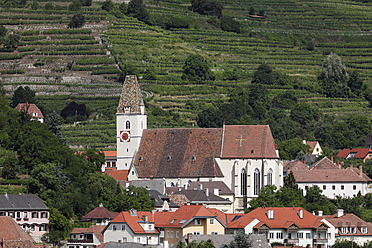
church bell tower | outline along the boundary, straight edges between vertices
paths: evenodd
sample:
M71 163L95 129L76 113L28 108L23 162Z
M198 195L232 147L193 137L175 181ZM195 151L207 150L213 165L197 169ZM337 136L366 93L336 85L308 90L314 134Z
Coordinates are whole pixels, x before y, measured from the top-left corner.
M136 75L127 75L124 82L116 114L117 126L117 170L129 170L132 161L139 147L142 136L143 129L147 129L147 117L141 91L138 82Z

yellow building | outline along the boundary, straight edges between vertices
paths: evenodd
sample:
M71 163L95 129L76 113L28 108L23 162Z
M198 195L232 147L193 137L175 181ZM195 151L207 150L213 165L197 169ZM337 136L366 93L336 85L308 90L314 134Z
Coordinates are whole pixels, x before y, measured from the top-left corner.
M226 216L224 213L216 209L209 209L202 205L186 205L182 206L174 213L160 212L155 213L155 225L161 232L161 239L163 235L164 240L165 248L167 243L170 248L174 245L185 235L190 233L194 235L204 235L209 234L216 235L225 233L225 228L226 226L223 220L222 216Z

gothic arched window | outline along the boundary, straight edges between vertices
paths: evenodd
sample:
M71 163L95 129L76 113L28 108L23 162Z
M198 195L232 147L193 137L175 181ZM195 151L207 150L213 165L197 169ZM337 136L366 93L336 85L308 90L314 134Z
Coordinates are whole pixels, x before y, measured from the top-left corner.
M257 169L255 169L254 174L254 195L258 195L260 191L260 171Z
M130 128L130 121L126 121L126 129L129 130Z
M247 173L245 169L242 169L241 172L241 195L247 195Z
M268 173L267 174L267 185L273 185L273 173L272 169L269 169Z

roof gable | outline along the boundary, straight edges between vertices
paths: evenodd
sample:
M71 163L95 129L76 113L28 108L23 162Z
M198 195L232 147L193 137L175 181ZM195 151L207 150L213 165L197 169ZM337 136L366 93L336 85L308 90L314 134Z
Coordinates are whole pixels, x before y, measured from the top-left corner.
M32 116L30 117L37 118L44 118L44 117L41 111L35 104L23 103L19 103L15 108L20 111L27 111L28 114Z
M224 133L222 153L222 158L279 158L275 150L275 144L269 125L225 125L224 128Z
M94 209L84 216L83 215L82 220L102 219L112 219L116 217L119 214L115 212L111 212L104 207L102 206L101 206Z
M193 129L189 128L181 128L177 129L147 129L143 130L143 134L139 149L135 158L134 165L139 177L169 178L200 177L222 177L223 175L219 167L215 162L214 158L219 157L221 144L222 130L211 128L197 128Z
M320 160L314 163L314 164L309 167L309 169L335 169L340 170L340 167L338 166L329 159L326 157L325 157Z
M368 148L353 148L351 149L344 149L337 154L337 157L341 157L344 158L348 157L349 154L354 153L354 158L365 158L368 154L372 153L372 149Z

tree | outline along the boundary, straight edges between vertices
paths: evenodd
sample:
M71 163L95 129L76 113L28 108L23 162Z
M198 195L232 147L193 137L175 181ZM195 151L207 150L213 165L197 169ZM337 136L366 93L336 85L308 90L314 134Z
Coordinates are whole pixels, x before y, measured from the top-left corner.
M143 22L148 22L149 18L149 16L147 10L146 10L144 5L143 0L132 0L128 3L128 7L127 11L128 15L132 16Z
M210 70L208 62L205 58L200 55L196 54L190 54L186 59L185 64L183 67L183 72L182 79L184 80L197 81L214 80L215 78Z
M85 104L77 104L77 103L73 101L64 108L61 112L61 116L65 119L69 117L73 117L75 116L80 118L78 119L85 119L86 113L86 108Z
M68 11L80 11L82 7L82 2L81 4L80 0L73 0L73 2L69 5L68 9L70 10Z
M22 86L19 86L15 91L13 94L11 101L11 105L13 108L17 106L20 103L34 103L35 92L33 91L27 86L23 88Z
M140 187L136 187L131 185L125 189L123 195L125 200L123 201L122 202L122 211L128 211L131 209L135 209L139 211L149 211L153 209L154 207L154 202L149 196L148 191L144 188Z
M295 159L300 151L307 152L308 152L310 147L308 145L304 144L301 138L293 138L295 139L285 140L283 141L278 144L280 151L281 158L285 160L291 160Z
M62 138L61 129L60 124L61 126L60 116L53 110L50 114L45 117L45 122L48 127L49 130L53 133L59 138L61 139Z
M7 29L2 25L0 25L0 37L4 37L6 35L7 31Z
M16 34L10 34L6 36L3 43L4 48L8 49L9 50L14 51L17 47L20 41L20 36Z
M2 148L0 145L0 167L2 167L2 177L8 179L14 179L16 178L20 168L19 167L19 163L17 155L18 154L14 151L9 150Z
M347 83L348 87L350 88L352 92L358 96L362 95L362 94L365 89L363 81L360 77L358 72L359 71L355 70L351 72L349 79Z
M69 28L81 28L85 23L85 18L83 14L79 13L77 14L75 14L72 18L68 25Z
M345 240L336 240L335 244L330 247L333 248L361 248L358 243L354 242L355 241Z
M114 5L112 1L111 0L107 0L103 3L102 8L102 9L109 12L113 10L114 9Z
M276 189L277 189L275 185L267 185L263 187L262 187L260 192L257 198L253 198L253 199L249 201L249 207L250 205L249 211L256 209L254 208L263 207L280 207L282 206L279 199L277 198Z
M72 225L68 219L63 215L55 208L51 208L50 212L49 223L49 229L50 227L49 234L49 240L50 242L54 242L59 241L65 239L68 235L72 228Z
M232 19L234 18L228 17L221 17L220 19L221 23L220 26L222 30L230 32L240 33L241 29L241 25L239 21Z
M216 1L202 0L191 0L191 6L189 9L194 12L196 12L203 15L213 15L219 17L223 16L222 15L223 5L220 3Z
M342 62L341 58L336 54L335 53L331 53L331 54L327 56L323 62L321 75L320 76L321 79L324 79L333 81L339 84L345 83L348 79L348 75L346 67Z
M260 65L255 72L252 81L252 83L261 84L269 84L269 85L273 84L273 78L272 73L273 71L271 66L265 63L264 63Z
M255 10L253 6L252 5L249 9L249 15L255 15Z
M244 233L244 231L240 230L238 230L235 235L234 238L234 240L229 244L229 248L248 248L252 247L251 240L250 242L249 235Z

